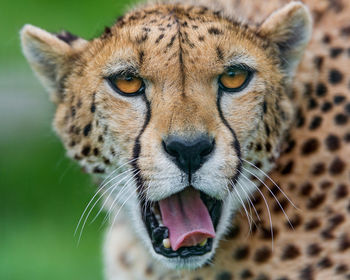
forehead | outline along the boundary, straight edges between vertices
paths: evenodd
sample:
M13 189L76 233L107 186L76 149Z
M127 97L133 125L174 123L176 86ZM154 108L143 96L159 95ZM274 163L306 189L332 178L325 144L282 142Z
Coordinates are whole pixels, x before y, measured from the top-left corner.
M110 32L103 35L101 40L106 37L103 50L107 52L107 61L111 71L117 71L119 67L123 67L128 64L136 68L139 73L148 78L159 78L161 73L165 72L169 73L169 68L174 72L186 72L188 77L200 71L202 75L216 75L222 72L225 66L247 62L254 67L262 58L265 49L266 54L266 42L256 34L254 30L225 18L203 7L183 7L168 5L161 5L154 8L146 8L128 14L122 18L111 28Z

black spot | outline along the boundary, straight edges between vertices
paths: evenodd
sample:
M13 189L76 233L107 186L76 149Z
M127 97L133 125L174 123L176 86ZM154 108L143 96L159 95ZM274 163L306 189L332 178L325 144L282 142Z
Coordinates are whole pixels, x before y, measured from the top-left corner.
M156 39L155 43L157 44L164 38L164 34L160 34L158 38Z
M233 278L232 274L231 273L227 271L224 271L218 274L217 275L215 279L218 280L232 280Z
M144 52L142 51L140 51L138 56L139 58L139 65L141 66L143 64L144 60Z
M316 100L314 98L310 98L308 101L308 109L311 110L317 108L318 104Z
M318 176L324 174L326 170L326 167L324 163L316 163L313 167L311 171L312 174L316 176Z
M88 124L84 127L83 132L84 136L88 136L89 132L90 133L92 126L90 122L89 124Z
M253 273L248 269L243 269L245 270L241 271L241 279L248 279L252 277L253 277Z
M84 156L88 156L91 150L91 147L89 146L84 146L81 152Z
M333 97L335 98L333 99L335 104L338 104L336 105L340 104L345 101L346 97L345 99L345 96L341 95L337 95Z
M310 195L313 188L313 187L310 183L307 183L303 184L300 188L300 195L304 196L308 196Z
M271 250L270 248L265 246L265 247L260 248L256 250L254 257L254 261L258 263L263 263L267 261L271 256Z
M338 125L342 125L346 124L348 120L348 116L342 113L338 113L340 114L337 114L334 118L335 123Z
M320 71L322 68L324 60L324 58L320 56L316 56L314 59L314 63L317 69Z
M105 173L105 170L102 168L98 167L94 167L93 172L93 173L97 173L100 174Z
M219 60L220 61L224 60L224 56L222 51L220 47L217 47L216 50L217 56Z
M249 247L244 245L245 246L241 246L236 249L233 254L233 258L237 261L243 260L247 258L249 255Z
M321 259L317 264L318 267L323 268L330 268L333 264L333 263L330 258L326 257L325 257Z
M343 252L350 248L350 239L348 235L344 233L344 234L341 235L343 236L340 236L338 248L339 251Z
M198 39L200 41L204 41L205 37L203 36L199 36Z
M316 194L308 199L307 204L306 202L306 207L309 209L314 209L318 207L325 201L326 195L322 193L318 194Z
M215 27L211 27L208 29L208 33L212 35L219 35L223 34L223 31Z
M319 143L317 139L315 138L311 138L305 142L304 143L301 148L301 153L304 155L309 155L317 151L319 147Z
M313 274L313 269L311 265L308 265L300 271L299 279L302 280L312 280L314 279Z
M329 34L325 34L322 40L324 43L329 44L331 42L331 38Z
M320 233L320 234L323 238L327 240L332 239L334 239L334 236L332 232L332 228L328 228L330 227L327 228Z
M347 103L344 108L345 108L345 112L349 115L350 115L350 103Z
M71 43L79 38L78 36L74 35L69 32L65 31L60 32L62 33L56 34L56 37L68 44L71 45Z
M335 268L335 273L338 274L343 274L348 271L348 266L344 264L338 264Z
M331 58L335 58L339 56L344 50L343 48L339 47L333 47L335 48L331 48L330 51L330 56Z
M292 226L293 229L295 229L301 225L302 221L301 217L299 216L301 215L295 214L294 216L289 219L289 223L287 220L285 224L290 230L291 226Z
M325 102L324 102L321 108L322 111L325 112L329 112L332 108L333 105L329 102L327 101Z
M319 220L320 219L314 218L310 220L311 221L306 222L304 227L306 231L310 231L316 229L321 226L321 224Z
M263 103L263 113L266 114L267 112L267 104L265 100Z
M345 219L343 215L341 214L336 214L332 216L328 221L328 228L331 230L333 230L338 226L345 221Z
M327 89L326 85L323 83L321 82L317 84L316 91L317 96L322 97L326 95L328 90Z
M346 197L347 197L348 193L348 190L346 185L344 184L339 184L341 185L337 186L336 190L334 192L335 197L337 200L342 199Z
M284 150L283 152L286 153L290 153L294 148L296 144L295 140L291 139L287 141L287 145Z
M301 108L298 108L296 116L297 116L297 122L296 124L298 128L299 126L299 128L303 126L305 122L305 118L304 116Z
M76 108L73 106L71 106L71 115L73 118L76 114Z
M82 107L82 101L79 97L77 104L77 107L80 108Z
M271 237L276 237L278 234L278 230L276 228L272 227L272 230L270 227L266 227L262 226L260 227L259 228L260 236L258 236L262 239L266 240L270 240L273 238ZM280 209L279 207L278 209ZM273 232L273 236L272 234Z
M348 26L342 27L341 31L341 35L345 36L349 36L350 34L350 25Z
M314 130L318 128L318 126L319 128L322 122L322 118L319 116L314 116L314 117L311 122L309 126L310 131L311 130Z
M266 122L265 124L265 131L267 136L270 136L270 128Z
M171 48L176 38L176 35L173 35L170 40L166 47L167 48Z
M136 38L136 42L139 44L143 43L144 42L148 39L148 33L146 32L144 32L141 36Z
M337 69L333 69L331 70L330 70L328 78L330 83L332 84L336 84L340 83L343 79L343 74L339 71Z
M286 175L291 173L293 169L294 165L294 164L293 160L290 160L282 169L280 173L283 175Z
M265 144L265 148L267 152L270 152L272 148L271 144L268 142Z
M300 250L296 246L292 244L288 244L282 251L281 260L291 260L297 258L300 254Z
M96 107L94 103L93 103L90 108L91 113L94 113L96 111Z
M98 142L103 143L104 142L103 135L99 135L98 138Z
M333 134L331 134L325 139L325 143L329 151L335 151L339 149L340 147L340 138Z
M345 168L345 164L343 160L342 160L338 157L336 157L332 162L329 167L329 173L333 175L337 175L341 174L344 170Z
M93 154L96 156L100 155L99 154L99 149L98 148L94 148L93 150Z
M350 133L346 133L344 136L344 141L346 142L350 142Z
M238 226L233 226L225 236L225 237L229 239L233 239L239 236L240 231L240 227Z
M329 189L332 185L332 182L326 180L326 181L321 182L320 184L320 188L323 190Z
M314 244L310 244L307 248L307 250L306 250L308 255L311 256L317 256L322 250L322 248L316 243L312 243Z
M261 151L262 150L262 146L259 142L256 146L256 151Z

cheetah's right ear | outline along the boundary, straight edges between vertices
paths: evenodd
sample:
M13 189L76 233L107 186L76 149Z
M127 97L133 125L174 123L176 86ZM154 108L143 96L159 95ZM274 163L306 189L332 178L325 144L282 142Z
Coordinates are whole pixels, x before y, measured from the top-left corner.
M52 99L55 103L59 103L63 97L63 83L66 76L69 71L77 51L85 45L87 41L77 37L67 32L63 32L59 34L53 34L32 25L25 25L20 32L22 47L23 52L33 70L45 88L50 94Z
M293 1L283 7L270 15L262 24L259 31L261 35L268 38L272 42L276 44L279 50L282 68L291 76L293 76L295 70L311 37L312 27L312 21L310 13L307 7L303 4L301 2Z

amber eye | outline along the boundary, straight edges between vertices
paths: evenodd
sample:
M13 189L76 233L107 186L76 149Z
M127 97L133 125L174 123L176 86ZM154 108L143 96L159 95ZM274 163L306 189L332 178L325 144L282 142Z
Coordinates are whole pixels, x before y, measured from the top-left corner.
M112 86L118 93L129 96L134 96L141 93L142 92L144 88L144 84L142 79L131 75L129 76L123 76L117 75L119 76L115 76L108 78L109 81Z
M232 67L229 69L219 77L219 84L222 89L226 91L232 91L236 92L242 90L249 82L250 81L252 72L238 67Z

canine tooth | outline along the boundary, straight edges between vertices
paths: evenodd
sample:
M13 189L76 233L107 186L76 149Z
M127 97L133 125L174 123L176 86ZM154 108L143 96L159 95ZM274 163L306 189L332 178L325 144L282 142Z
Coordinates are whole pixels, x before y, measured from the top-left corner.
M198 244L202 247L205 246L207 242L207 239L204 240L200 243Z
M163 246L168 249L169 248L171 247L170 240L169 238L165 238L167 239L163 239Z

